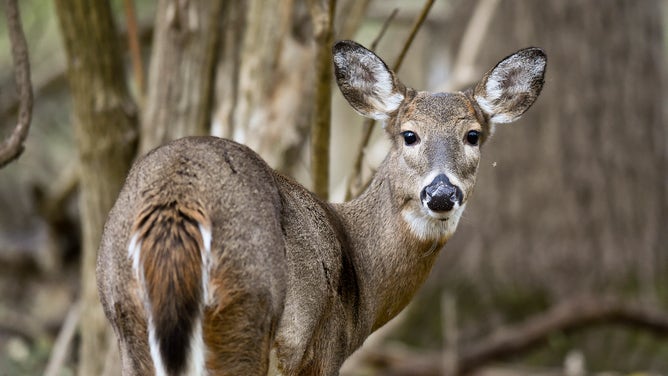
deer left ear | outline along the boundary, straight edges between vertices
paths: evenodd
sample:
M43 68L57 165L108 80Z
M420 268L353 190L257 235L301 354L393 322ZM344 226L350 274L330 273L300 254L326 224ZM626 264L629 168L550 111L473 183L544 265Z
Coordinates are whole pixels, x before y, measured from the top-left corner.
M487 73L474 89L474 97L479 106L489 117L492 123L507 123L517 120L535 101L540 93L543 86L547 58L543 50L539 48L527 48L505 58Z
M352 107L363 116L379 120L387 119L389 115L398 109L404 99L403 89L405 88L381 59L371 51L352 41L339 41L333 47L333 57L336 80L341 92Z

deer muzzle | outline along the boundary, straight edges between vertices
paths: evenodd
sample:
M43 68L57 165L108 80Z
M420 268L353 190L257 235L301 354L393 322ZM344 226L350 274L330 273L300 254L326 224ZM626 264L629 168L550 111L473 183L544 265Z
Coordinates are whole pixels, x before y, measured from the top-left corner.
M463 194L460 188L451 183L445 174L438 174L431 183L422 190L421 195L421 202L434 212L446 212L452 210L456 203L462 205Z

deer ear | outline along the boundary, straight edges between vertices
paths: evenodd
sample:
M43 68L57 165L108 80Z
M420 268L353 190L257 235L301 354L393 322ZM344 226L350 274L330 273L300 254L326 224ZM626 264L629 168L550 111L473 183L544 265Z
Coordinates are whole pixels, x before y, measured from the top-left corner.
M404 86L396 78L394 74L380 58L372 52L359 44L352 41L339 41L333 47L333 57L336 81L344 97L355 110L364 116L380 120L388 118L391 113L397 110L404 99Z
M543 86L547 58L543 50L539 48L527 48L505 58L487 73L474 89L474 98L481 108L489 117L491 122L498 123L507 123L517 120L535 101L540 93Z

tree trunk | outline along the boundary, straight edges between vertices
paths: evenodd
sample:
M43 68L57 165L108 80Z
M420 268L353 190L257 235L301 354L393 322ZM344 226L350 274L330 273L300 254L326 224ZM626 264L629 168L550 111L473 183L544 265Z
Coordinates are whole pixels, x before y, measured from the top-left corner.
M237 14L237 20L228 24L224 32L223 56L218 67L217 88L218 104L214 124L214 134L230 138L247 145L260 154L272 167L293 173L308 131L311 110L314 76L313 60L315 53L308 10L304 1L275 1L253 0L245 3L237 2L231 4L233 13Z
M142 121L142 132L140 153L144 153L170 140L186 136L208 134L210 129L216 64L221 30L219 21L222 17L224 0L197 1L161 0L158 5L155 23L153 52L151 57L146 108Z
M127 91L121 52L118 46L117 32L109 2L90 0L56 0L56 7L68 58L68 77L73 100L73 120L80 161L80 209L83 228L83 254L81 284L82 313L79 375L102 375L104 355L111 342L107 339L110 333L99 302L95 280L96 253L107 214L114 202L134 155L137 137L135 105Z

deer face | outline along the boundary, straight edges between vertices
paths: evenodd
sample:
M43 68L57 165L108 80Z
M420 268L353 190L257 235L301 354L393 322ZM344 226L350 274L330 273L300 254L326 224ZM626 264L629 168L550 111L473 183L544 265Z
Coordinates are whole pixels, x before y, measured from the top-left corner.
M454 231L468 199L472 193L479 164L481 147L491 134L494 123L505 123L514 121L532 105L542 88L546 59L542 50L535 48L522 50L504 59L485 75L475 88L464 93L438 93L420 92L405 87L379 57L355 42L341 41L333 47L336 80L344 96L355 110L365 116L385 121L384 127L393 144L386 161L391 165L387 173L394 197L404 219L414 235L423 240L441 240L449 238Z

